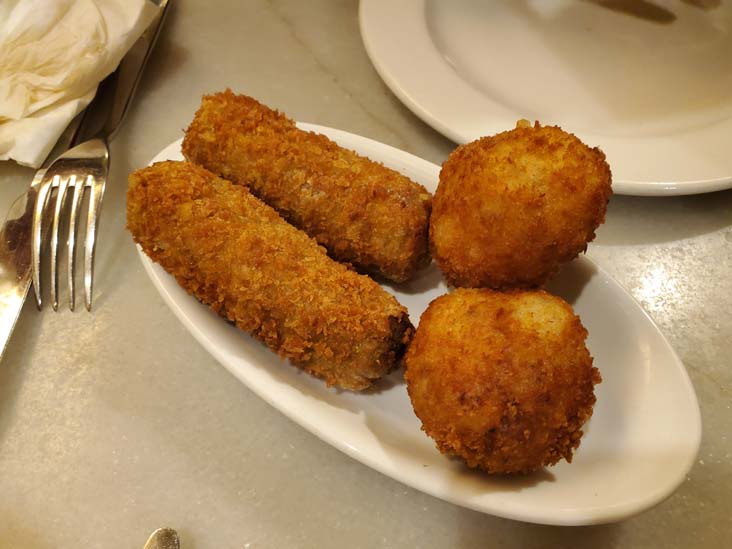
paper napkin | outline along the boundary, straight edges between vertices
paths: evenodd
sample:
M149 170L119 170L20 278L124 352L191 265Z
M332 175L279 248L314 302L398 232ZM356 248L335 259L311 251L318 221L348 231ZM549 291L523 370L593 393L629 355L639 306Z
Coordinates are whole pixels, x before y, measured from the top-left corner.
M0 160L12 159L20 164L36 168L40 166L68 124L93 98L100 81L115 69L124 55L147 27L159 8L151 0L1 0L0 5Z

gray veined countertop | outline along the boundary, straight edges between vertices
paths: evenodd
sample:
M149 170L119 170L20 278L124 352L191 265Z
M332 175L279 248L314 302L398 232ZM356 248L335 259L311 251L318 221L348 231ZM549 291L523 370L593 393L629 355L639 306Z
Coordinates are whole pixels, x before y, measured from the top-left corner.
M200 2L177 0L147 70L130 115L112 145L112 171L101 224L94 313L44 310L40 314L28 300L0 369L0 547L141 547L151 531L163 525L178 528L183 547L571 547L677 547L724 546L732 525L732 397L732 191L677 198L615 197L588 255L625 285L655 320L683 360L699 397L704 431L698 461L683 484L668 500L641 515L616 524L576 529L533 525L486 516L424 495L359 464L294 424L244 387L197 344L162 301L147 278L124 225L126 175L147 163L161 148L182 135L203 94L229 87L257 98L296 119L339 128L393 145L439 164L455 146L416 118L391 94L373 69L360 40L356 1ZM32 171L0 162L0 204L7 205L30 181Z

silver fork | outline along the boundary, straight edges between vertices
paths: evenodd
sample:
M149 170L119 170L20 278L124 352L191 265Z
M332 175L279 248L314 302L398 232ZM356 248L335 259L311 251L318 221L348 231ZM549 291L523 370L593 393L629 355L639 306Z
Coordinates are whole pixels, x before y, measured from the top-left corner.
M87 188L89 193L84 250L84 289L86 310L90 311L92 303L93 269L100 210L109 169L109 152L106 139L96 138L85 142L65 152L50 165L39 188L34 208L32 227L32 266L34 291L38 308L42 308L41 262L41 251L44 233L43 223L52 193L56 190L52 221L50 246L51 296L54 311L58 310L58 290L59 236L64 208L69 190L73 189L68 219L67 262L67 276L69 292L69 308L73 311L75 307L76 237L82 202Z
M42 308L41 249L49 228L44 223L49 202L55 190L50 246L51 294L53 309L58 311L58 263L59 233L69 190L73 189L69 208L67 252L67 273L69 292L69 307L73 311L75 307L75 282L76 238L81 206L85 194L89 194L84 250L84 289L86 310L91 311L94 260L101 204L109 171L109 152L107 141L113 136L128 110L134 93L163 23L171 0L155 0L159 10L144 33L126 54L116 71L102 82L93 101L86 111L75 142L88 139L58 157L47 169L36 196L32 225L32 280L38 308Z

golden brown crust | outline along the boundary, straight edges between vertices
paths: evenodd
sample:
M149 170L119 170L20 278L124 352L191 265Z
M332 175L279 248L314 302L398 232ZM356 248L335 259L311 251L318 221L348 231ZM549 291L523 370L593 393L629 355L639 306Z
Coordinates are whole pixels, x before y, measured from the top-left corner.
M470 467L478 467L492 473L529 472L564 459L570 461L582 435L581 427L590 418L595 400L593 385L600 382L600 376L584 343L587 332L566 302L543 291L515 291L503 293L485 289L458 289L433 301L426 310L405 356L407 388L416 414L422 422L424 431L435 440L440 452L461 456Z
M431 196L423 187L395 171L341 147L322 135L298 129L292 120L249 97L226 91L203 97L202 103L185 135L182 151L188 160L199 164L233 182L248 186L251 192L279 211L284 218L310 235L327 248L332 257L398 282L404 282L429 263L428 230Z
M434 198L430 227L430 242L432 254L449 283L453 286L503 288L540 286L556 271L559 265L576 257L594 239L596 228L603 222L611 191L611 172L600 149L590 149L574 136L556 127L543 127L536 123L533 127L519 124L516 129L480 139L456 149L442 166L439 185Z
M316 242L286 222L273 210L241 187L219 178L201 167L185 162L162 162L130 174L127 201L127 224L134 238L148 256L173 275L186 291L296 365L334 385L360 391L396 367L413 331L405 308L373 281L332 260Z

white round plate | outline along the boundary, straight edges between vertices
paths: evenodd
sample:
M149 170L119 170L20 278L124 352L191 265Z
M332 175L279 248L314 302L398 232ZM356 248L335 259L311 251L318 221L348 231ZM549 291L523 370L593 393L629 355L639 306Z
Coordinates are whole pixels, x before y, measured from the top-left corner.
M400 373L393 374L371 390L361 394L327 388L324 383L280 360L276 355L187 294L164 270L140 252L144 267L167 304L198 341L233 374L268 403L323 440L370 467L419 490L460 505L494 515L538 523L574 525L616 521L650 507L667 497L684 479L698 452L701 429L700 416L695 394L682 363L649 317L623 288L585 257L573 262L558 275L549 289L569 300L589 331L588 346L604 379L597 389L597 405L572 464L564 462L530 476L492 476L468 469L461 462L441 455L432 441L420 429ZM302 128L322 133L341 144L407 175L434 192L438 177L438 166L387 145L338 130L301 123ZM410 284L384 287L407 306L415 326L428 303L447 289L440 274L433 265ZM153 161L182 159L179 140L162 151Z
M606 154L613 173L615 193L633 195L684 195L732 188L732 3L709 1L624 2L560 0L496 1L474 0L361 0L359 17L363 42L376 70L399 99L428 124L459 144L510 129L522 118L562 127L592 146L599 146Z

